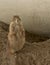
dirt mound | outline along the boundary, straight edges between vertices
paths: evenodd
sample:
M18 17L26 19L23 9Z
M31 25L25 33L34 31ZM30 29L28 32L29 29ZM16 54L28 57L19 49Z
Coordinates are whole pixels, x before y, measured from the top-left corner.
M37 44L35 41L34 43L27 42L30 40L26 41L26 44L24 45L23 49L21 49L19 52L15 52L15 54L12 56L12 55L9 55L9 52L8 52L9 48L8 48L8 39L7 39L7 34L8 34L8 27L9 27L9 25L5 23L2 22L0 23L0 65L14 65L15 64L15 61L16 61L16 65L50 65L50 39L46 41L43 42L38 42ZM27 35L27 38L29 39ZM11 60L9 61L9 60ZM16 60L14 61L14 60ZM13 59L13 60L12 59ZM11 62L10 62L11 61ZM11 64L12 63L12 64Z

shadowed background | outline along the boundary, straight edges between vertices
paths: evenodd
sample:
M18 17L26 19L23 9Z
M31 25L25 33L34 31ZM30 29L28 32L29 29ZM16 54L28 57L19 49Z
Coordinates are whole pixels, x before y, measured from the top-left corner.
M0 0L0 20L5 21L7 23L9 23L11 20L12 16L17 14L18 15L22 18L23 23L26 30L29 31L40 34L42 33L45 34L49 34L50 32L50 1L48 0Z

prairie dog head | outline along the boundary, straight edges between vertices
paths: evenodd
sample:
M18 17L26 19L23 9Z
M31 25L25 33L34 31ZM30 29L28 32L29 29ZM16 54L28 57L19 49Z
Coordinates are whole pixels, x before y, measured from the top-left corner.
M13 16L13 21L17 23L22 20L20 18L19 16L18 16Z

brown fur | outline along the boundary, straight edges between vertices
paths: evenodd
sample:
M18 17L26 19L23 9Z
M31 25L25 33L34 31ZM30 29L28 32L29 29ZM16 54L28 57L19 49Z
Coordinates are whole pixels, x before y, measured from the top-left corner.
M18 17L20 16L14 16L12 22L10 23L8 36L9 44L11 52L20 51L18 50L22 49L25 43L25 31L22 23L20 18ZM16 23L16 21L17 21L17 22Z

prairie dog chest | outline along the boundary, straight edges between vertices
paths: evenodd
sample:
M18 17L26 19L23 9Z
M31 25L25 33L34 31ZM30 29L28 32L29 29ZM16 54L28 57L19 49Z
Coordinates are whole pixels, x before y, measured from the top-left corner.
M16 33L18 33L22 30L21 29L18 23L17 23L14 25L15 29L14 29Z
M18 24L20 23L16 23L15 26L15 32L18 37L21 37L22 35L21 25Z

